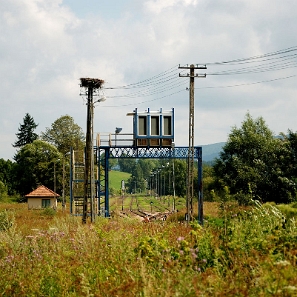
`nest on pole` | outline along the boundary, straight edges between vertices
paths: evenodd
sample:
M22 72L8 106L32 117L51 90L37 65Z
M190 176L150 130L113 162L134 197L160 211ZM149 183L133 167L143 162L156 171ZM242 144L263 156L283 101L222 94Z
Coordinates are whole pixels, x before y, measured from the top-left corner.
M82 87L86 87L86 88L90 87L98 89L99 88L101 88L104 83L104 80L100 79L92 78L80 78L81 83L80 86Z

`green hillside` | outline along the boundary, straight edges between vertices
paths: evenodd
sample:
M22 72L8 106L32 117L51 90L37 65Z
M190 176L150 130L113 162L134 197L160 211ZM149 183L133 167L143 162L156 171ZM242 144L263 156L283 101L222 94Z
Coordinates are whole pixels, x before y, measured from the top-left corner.
M121 181L124 180L126 182L131 175L132 174L124 172L118 171L113 170L109 172L109 188L120 189L121 185Z

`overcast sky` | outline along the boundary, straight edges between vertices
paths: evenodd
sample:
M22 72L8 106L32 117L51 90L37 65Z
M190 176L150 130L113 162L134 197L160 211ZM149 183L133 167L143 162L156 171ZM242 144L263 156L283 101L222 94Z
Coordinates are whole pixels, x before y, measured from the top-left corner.
M96 104L94 119L94 132L114 132L115 127L122 127L124 133L132 133L132 118L125 115L136 108L140 111L175 108L175 141L177 146L188 146L189 79L180 77L178 73L187 74L186 70L178 69L178 65L193 64L207 64L207 70L196 70L196 73L207 73L206 78L195 78L195 145L209 144L226 141L232 126L240 126L247 112L255 118L262 116L271 130L276 134L289 130L297 131L297 112L296 56L297 0L292 0L95 0L0 0L0 83L1 105L0 130L0 158L12 159L16 151L12 146L16 139L16 135L26 113L30 114L38 125L37 133L44 132L55 120L64 115L69 115L86 131L86 99L80 95L79 77L93 77L105 80L105 89L101 90L107 101ZM129 85L129 89L119 87ZM224 61L230 63L216 64Z

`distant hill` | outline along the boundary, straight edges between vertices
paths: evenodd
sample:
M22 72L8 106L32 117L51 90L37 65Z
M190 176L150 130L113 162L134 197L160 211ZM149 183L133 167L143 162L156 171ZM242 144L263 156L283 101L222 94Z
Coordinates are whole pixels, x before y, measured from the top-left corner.
M201 145L202 149L202 160L205 162L210 162L214 160L215 158L219 157L219 154L222 150L222 148L225 144L225 142L221 142L212 144L205 145Z
M204 145L200 145L202 148L202 158L204 162L210 162L214 161L214 159L219 157L219 153L222 151L222 147L227 143L225 142L221 142L212 144ZM276 138L283 138L283 136L279 135L277 136L274 137Z

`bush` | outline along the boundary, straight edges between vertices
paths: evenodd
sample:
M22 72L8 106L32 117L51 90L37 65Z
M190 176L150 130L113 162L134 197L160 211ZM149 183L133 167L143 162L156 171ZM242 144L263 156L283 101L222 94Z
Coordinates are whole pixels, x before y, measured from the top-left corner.
M5 200L3 199L7 198L7 188L3 182L1 180L0 182L0 200Z
M1 212L0 213L0 231L6 231L12 227L14 223L15 220L14 215L13 213L5 210Z
M292 218L297 218L297 208L293 208L294 204L279 204L281 205L277 205L277 207L282 213L286 218L288 220Z
M51 216L55 216L56 214L56 210L52 208L48 207L49 208L46 208L42 211L42 215Z
M109 195L112 196L116 196L114 195L118 194L116 189L111 187L110 189L109 187Z
M233 195L233 196L236 201L237 201L240 206L248 206L253 204L253 200L251 199L251 195L243 193L244 192L240 192Z

